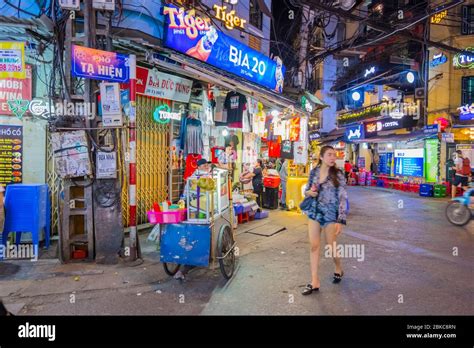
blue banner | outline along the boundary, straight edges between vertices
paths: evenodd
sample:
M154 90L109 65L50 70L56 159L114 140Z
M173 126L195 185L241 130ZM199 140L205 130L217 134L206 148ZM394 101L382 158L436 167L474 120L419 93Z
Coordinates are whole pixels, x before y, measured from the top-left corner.
M212 24L210 19L196 15L194 10L186 10L170 5L163 8L163 13L165 17L165 39L164 44L168 47L216 67L234 74L255 83L271 89L278 93L282 93L285 69L280 59L275 61L217 30Z

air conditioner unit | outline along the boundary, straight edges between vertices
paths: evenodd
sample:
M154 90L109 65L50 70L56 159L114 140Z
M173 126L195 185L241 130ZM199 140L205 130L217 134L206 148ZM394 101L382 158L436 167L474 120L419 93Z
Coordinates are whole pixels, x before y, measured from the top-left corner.
M73 10L80 10L80 0L59 0L59 5L62 9Z
M99 10L114 11L115 9L115 0L93 0L93 8Z
M424 99L425 97L425 89L423 88L416 88L415 91L415 99Z

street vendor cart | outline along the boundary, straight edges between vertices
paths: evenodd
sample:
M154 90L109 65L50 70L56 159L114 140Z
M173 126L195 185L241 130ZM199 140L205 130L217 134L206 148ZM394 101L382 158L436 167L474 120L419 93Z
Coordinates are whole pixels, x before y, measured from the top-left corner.
M171 276L175 275L182 265L196 266L216 268L218 263L223 276L228 280L232 277L235 267L235 245L232 226L233 216L231 193L231 184L228 171L224 169L214 168L209 176L198 177L192 176L186 180L185 193L186 211L181 213L176 220L170 219L166 221L161 220L160 246L160 259L167 274Z

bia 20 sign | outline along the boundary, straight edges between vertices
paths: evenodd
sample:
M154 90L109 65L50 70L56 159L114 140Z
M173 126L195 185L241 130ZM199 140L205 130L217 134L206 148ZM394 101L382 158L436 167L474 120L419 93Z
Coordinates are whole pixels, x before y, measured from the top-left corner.
M179 8L172 6L165 6L162 11L166 19L165 36L165 45L194 58L244 78L250 81L281 93L283 88L285 68L280 60L275 61L217 30L212 24L209 18L203 18L197 15L194 10L187 11L183 8Z

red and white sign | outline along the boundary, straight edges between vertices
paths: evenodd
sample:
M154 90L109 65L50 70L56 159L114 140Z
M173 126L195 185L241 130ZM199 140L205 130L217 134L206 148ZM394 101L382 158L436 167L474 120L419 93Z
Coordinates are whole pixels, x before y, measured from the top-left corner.
M142 94L153 97L187 103L189 102L192 88L192 80L185 79L180 77L161 72L156 70L152 70L140 67L137 67L136 77L137 77L136 91L138 94ZM121 89L128 89L128 84L122 84Z
M30 101L32 98L32 73L31 66L27 64L26 69L26 78L22 79L10 78L0 79L0 115L13 115L9 108L8 101L22 100L26 100Z

